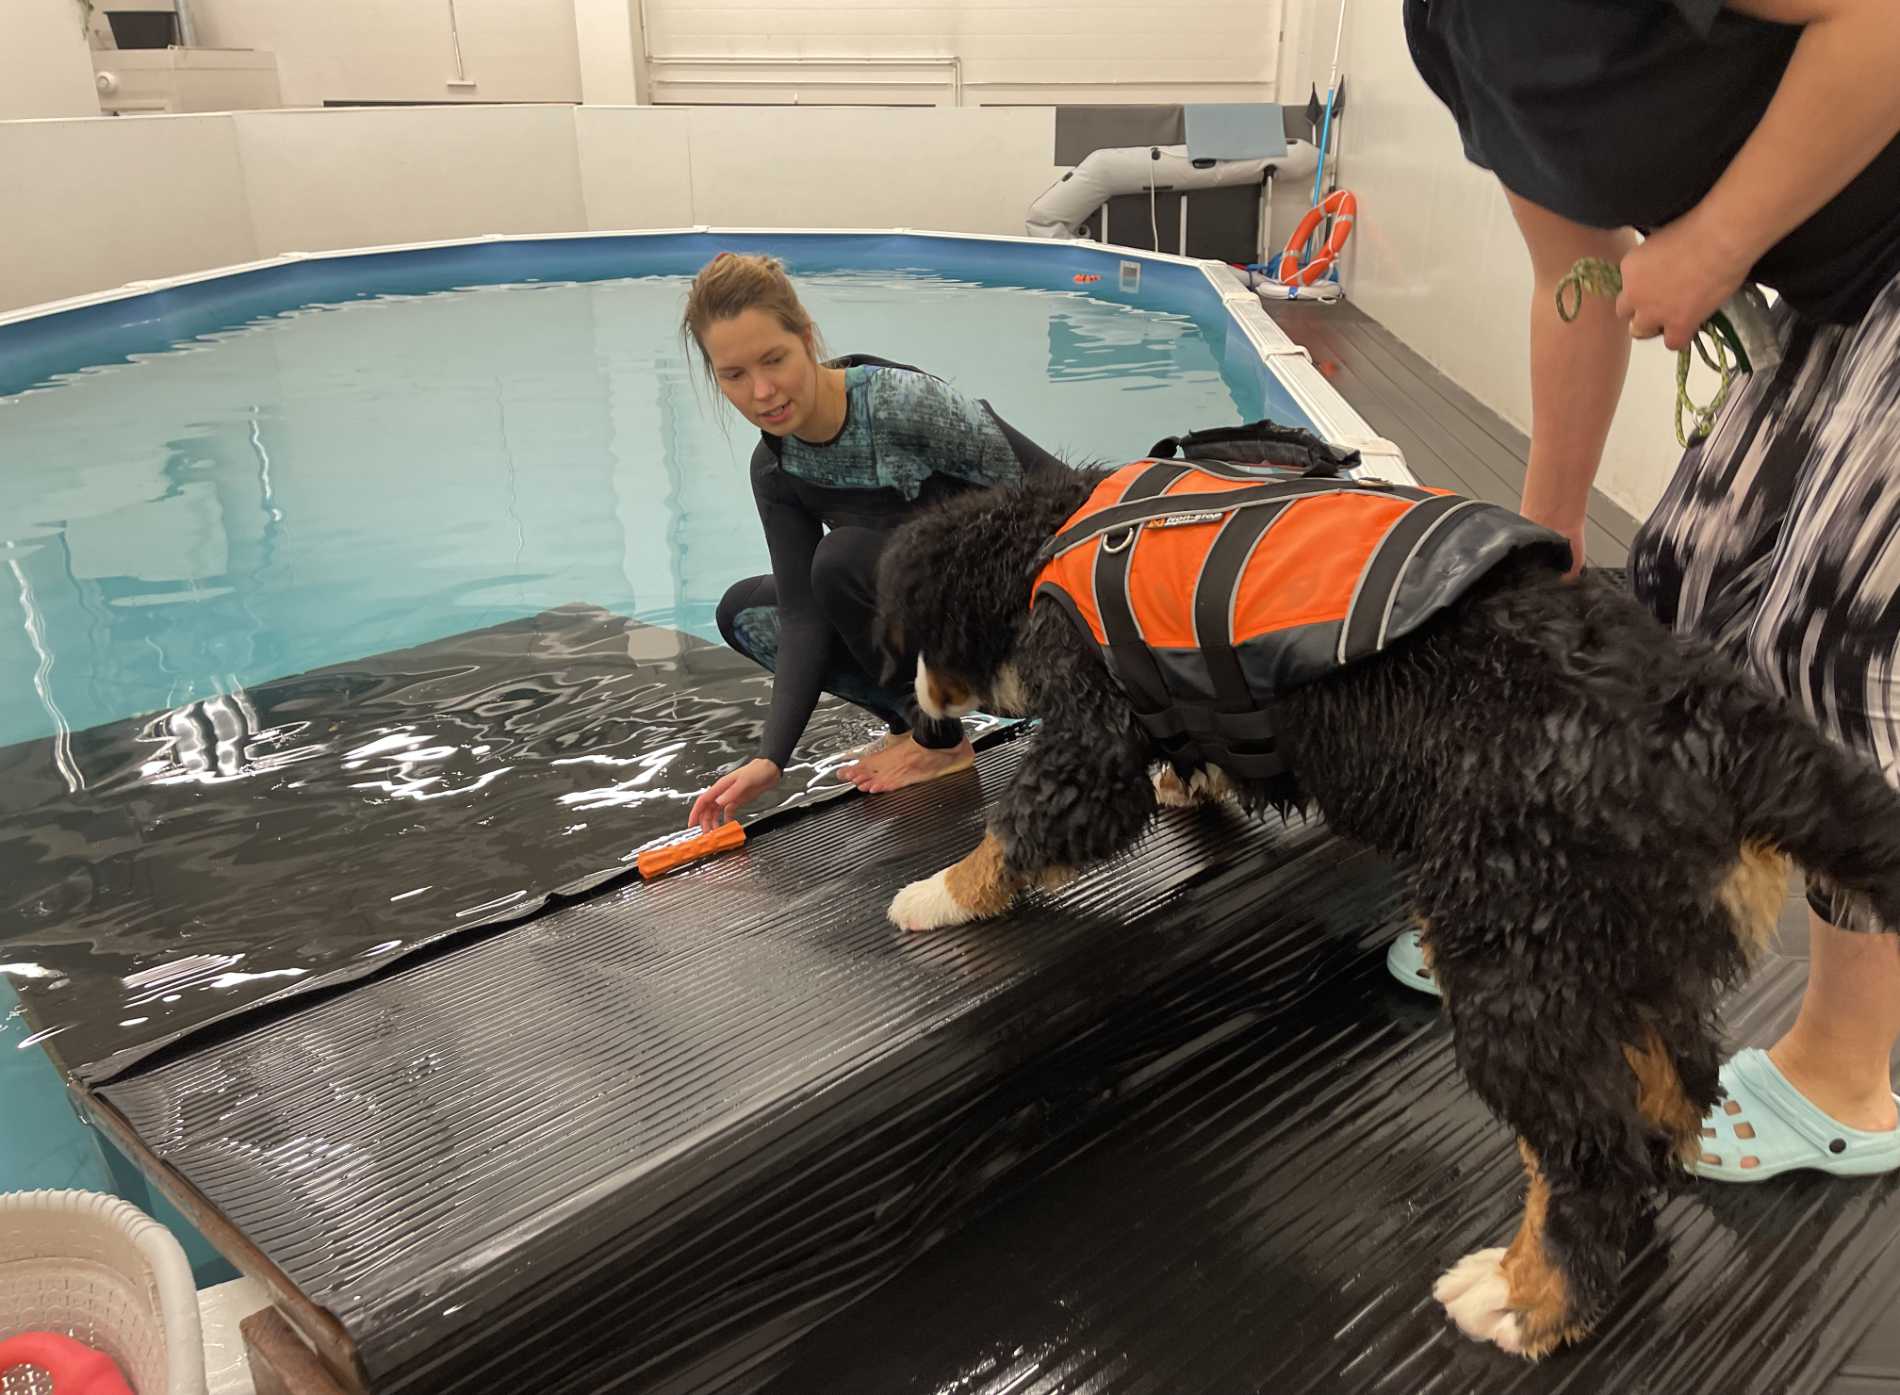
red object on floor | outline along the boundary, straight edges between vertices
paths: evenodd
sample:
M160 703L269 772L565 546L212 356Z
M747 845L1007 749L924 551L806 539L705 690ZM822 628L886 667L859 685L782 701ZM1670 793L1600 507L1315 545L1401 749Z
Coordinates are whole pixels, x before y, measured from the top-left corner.
M64 1335L48 1332L28 1332L0 1341L0 1376L20 1366L32 1366L47 1372L52 1381L53 1395L134 1395L133 1390L111 1357Z
M718 853L741 846L745 840L744 827L736 821L729 821L709 833L641 853L637 859L637 866L642 878L652 879L676 868Z

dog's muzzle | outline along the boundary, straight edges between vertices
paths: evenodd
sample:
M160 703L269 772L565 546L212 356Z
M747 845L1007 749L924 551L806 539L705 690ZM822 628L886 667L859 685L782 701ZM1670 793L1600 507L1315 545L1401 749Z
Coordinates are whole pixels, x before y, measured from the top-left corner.
M919 653L915 681L915 694L920 709L930 718L938 720L963 717L977 710L978 704L976 695L960 688L946 684L927 667L924 656Z

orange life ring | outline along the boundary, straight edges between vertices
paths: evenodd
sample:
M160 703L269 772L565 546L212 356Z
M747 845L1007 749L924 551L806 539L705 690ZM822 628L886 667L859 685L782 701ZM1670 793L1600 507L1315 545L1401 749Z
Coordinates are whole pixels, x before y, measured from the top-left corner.
M1325 276L1348 241L1356 214L1356 197L1348 190L1338 189L1308 211L1289 240L1280 262L1277 278L1282 284L1312 285ZM1334 220L1332 231L1324 246L1303 269L1299 264L1298 255L1318 229L1323 219L1329 216Z

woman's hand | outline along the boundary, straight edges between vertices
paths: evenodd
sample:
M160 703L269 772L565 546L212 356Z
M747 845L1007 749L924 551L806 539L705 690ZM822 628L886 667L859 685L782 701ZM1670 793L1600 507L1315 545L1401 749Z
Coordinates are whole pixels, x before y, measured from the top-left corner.
M746 804L775 785L781 776L780 768L770 760L761 757L752 760L723 776L697 798L689 816L689 825L704 833L710 833Z
M1584 532L1584 521L1580 519L1573 520L1560 516L1540 516L1529 508L1520 508L1521 512L1533 522L1540 523L1565 536L1571 547L1572 562L1568 577L1574 579L1579 576L1586 563Z
M1708 318L1744 284L1756 260L1748 250L1709 228L1709 220L1693 213L1660 229L1625 256L1620 265L1623 287L1616 303L1616 313L1628 321L1631 336L1640 340L1661 334L1668 349L1677 351L1688 345Z
M1734 292L1762 254L1818 212L1900 135L1900 85L1892 80L1900 65L1900 29L1892 0L1727 0L1727 7L1754 18L1801 29L1793 54L1763 117L1717 181L1691 212L1664 228L1621 262L1625 288L1617 306L1636 338L1661 333L1671 350L1687 346L1698 326Z

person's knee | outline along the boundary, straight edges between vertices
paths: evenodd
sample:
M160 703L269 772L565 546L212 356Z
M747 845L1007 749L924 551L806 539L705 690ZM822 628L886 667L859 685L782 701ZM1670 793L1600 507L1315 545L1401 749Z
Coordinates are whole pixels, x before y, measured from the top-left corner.
M728 588L716 608L715 619L718 632L729 647L745 652L738 638L738 619L742 612L759 605L758 595L763 577L750 577L737 582Z
M737 647L735 636L735 622L740 610L744 608L741 590L745 583L738 583L728 589L717 606L715 618L718 631L725 643L730 647Z

